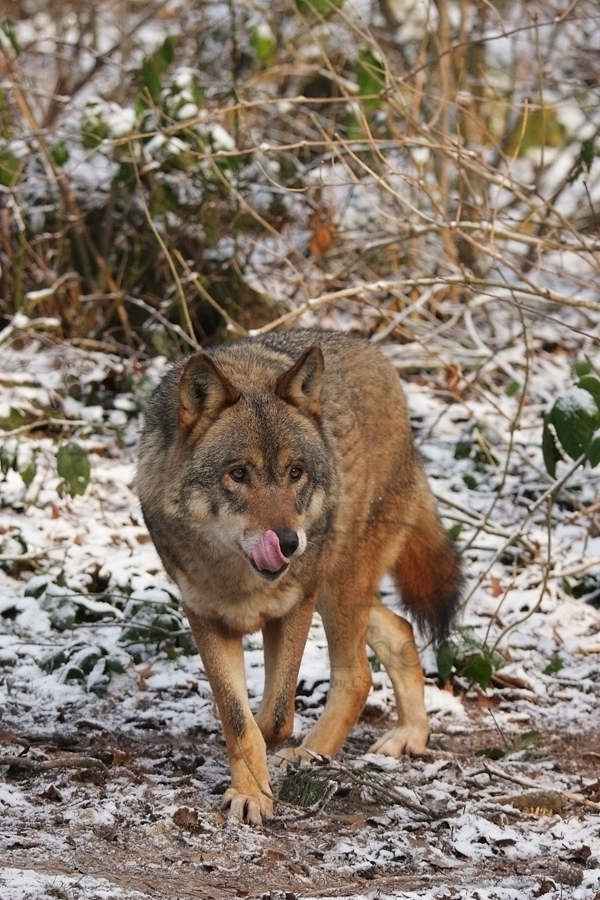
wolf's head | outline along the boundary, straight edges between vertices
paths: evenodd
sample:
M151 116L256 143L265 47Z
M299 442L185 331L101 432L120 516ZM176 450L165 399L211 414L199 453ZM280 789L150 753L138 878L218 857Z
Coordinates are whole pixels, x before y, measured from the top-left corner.
M322 536L327 525L334 466L321 421L321 396L324 380L324 360L320 347L308 347L291 367L285 368L273 354L223 351L212 356L200 352L191 356L181 370L178 381L178 407L177 434L170 469L175 462L179 515L184 514L188 525L200 530L212 551L222 559L224 551L240 554L259 578L277 581L297 558L303 555L311 539Z

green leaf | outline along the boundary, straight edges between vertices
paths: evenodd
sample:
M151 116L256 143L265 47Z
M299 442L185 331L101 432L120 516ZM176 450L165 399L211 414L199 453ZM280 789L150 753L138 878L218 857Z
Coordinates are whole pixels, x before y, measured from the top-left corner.
M456 666L459 655L459 651L457 646L453 641L445 640L440 645L437 652L437 666L440 679L443 683L448 683L453 670Z
M344 136L349 140L359 140L364 137L364 132L363 125L357 116L354 107L349 106L344 110L343 117Z
M44 593L48 584L51 580L51 576L47 575L41 575L39 576L34 576L28 581L24 591L25 596L34 597L32 598L39 599Z
M576 385L557 398L549 413L550 419L555 429L557 437L565 453L574 460L587 451L594 433L600 426L600 412L591 393Z
M573 588L569 580L565 578L565 579L562 580L562 585L563 589L567 595L572 597L574 596L573 589Z
M162 88L162 82L160 74L157 68L149 61L144 61L141 68L141 75L143 84L153 101L157 102Z
M249 41L263 67L267 67L273 62L276 55L277 47L277 42L273 33L269 26L266 22L262 22L255 27L251 33Z
M600 573L596 574L586 573L573 579L573 582L567 579L563 579L562 586L566 594L577 599L584 598L589 594L596 594L600 589Z
M23 468L19 469L19 473L26 487L29 487L35 477L37 471L37 467L35 462L32 458Z
M580 159L582 164L587 170L589 173L596 152L594 142L590 139L586 139L582 141L580 149Z
M596 375L586 374L579 378L578 385L579 387L585 390L593 396L599 411L600 409L600 379Z
M476 756L490 759L494 761L497 761L504 758L506 755L506 750L498 747L490 747L488 748L484 748L476 752Z
M77 609L74 603L70 602L68 598L63 598L62 601L58 598L49 598L43 601L40 605L48 614L52 627L61 632L71 629L76 622L77 614Z
M106 658L106 669L110 672L118 674L122 674L126 671L126 667L123 660L115 655L111 655Z
M382 671L383 669L381 662L375 653L369 659L369 663L372 671L377 673Z
M161 46L149 57L143 63L141 69L141 75L144 86L154 102L158 101L162 88L162 79L161 77L171 64L174 58L175 50L178 40L178 35L168 35Z
M600 463L600 428L593 433L587 452L587 457L591 467L594 468Z
M475 627L471 625L460 625L456 627L463 649L467 651L475 650L480 651L482 648L482 644L475 631Z
M85 674L80 667L73 665L67 665L64 669L60 676L60 683L66 684L72 681L76 681L83 682L85 679Z
M575 375L579 378L590 374L594 371L593 367L591 363L587 358L583 358L576 361L574 365L574 369Z
M172 64L175 55L175 51L179 38L177 34L171 34L166 37L161 46L153 55L151 59L153 63L159 70L162 74Z
M546 667L544 668L543 673L547 675L553 675L562 669L564 665L562 660L560 656L555 653Z
M482 654L471 658L463 668L464 675L476 683L484 690L488 687L494 673L494 667L491 660L488 655Z
M505 394L509 397L511 397L518 393L522 385L516 380L512 380L505 389Z
M85 645L77 652L72 654L70 658L70 662L77 666L85 675L89 674L103 654L102 648L94 645Z
M474 446L472 441L467 441L462 439L455 445L454 455L454 459L458 460L465 459L470 457Z
M96 121L89 119L83 121L81 128L81 135L82 145L84 149L93 150L97 148L108 135L109 131L107 123Z
M511 753L523 750L535 745L539 739L539 732L533 730L525 732L516 739L510 749Z
M0 446L0 470L5 476L9 470L14 469L16 461L16 452L8 450L4 446Z
M378 106L380 102L378 97L372 95L379 95L385 86L385 71L380 60L372 51L367 49L359 52L356 67L356 77L360 96L370 98L365 101L365 106L374 107Z
M459 537L462 532L463 528L463 523L459 522L455 522L447 531L448 535L452 541L456 541Z
M156 650L151 645L162 644L167 639L166 647L173 645L188 656L196 652L192 636L187 630L187 625L177 605L172 605L173 597L167 602L146 599L134 594L127 603L123 615L128 625L122 632L117 643L127 645L128 652L138 663ZM169 632L180 632L170 639Z
M70 158L69 152L64 140L60 140L54 144L50 151L52 157L57 166L62 168Z
M26 419L22 411L14 407L10 407L8 416L0 417L0 428L4 430L9 431L19 428L25 424Z
M71 442L59 449L57 456L57 468L59 476L63 479L68 493L72 497L83 494L90 480L91 468L89 458L83 447L75 442Z
M301 14L306 14L311 11L324 18L328 17L333 13L335 9L340 8L343 4L343 0L296 0L296 4L298 9Z
M85 685L86 690L97 693L103 693L107 688L112 673L123 673L129 658L124 654L110 654L106 647L100 644L93 645L78 641L64 647L57 652L53 652L39 661L38 665L48 673L58 672L58 683L80 682Z
M0 150L0 184L10 188L13 184L20 165L18 160L14 154L7 148Z
M53 651L38 661L38 665L45 671L51 674L65 664L69 660L72 655L85 646L84 642L76 642L57 651Z
M0 27L8 39L17 57L21 53L21 48L17 38L13 20L9 16L1 22Z
M567 130L564 124L560 121L556 110L548 107L538 109L528 110L526 114L520 117L510 138L508 153L523 156L532 148L541 146L554 147L564 146L567 138Z
M556 444L552 431L550 430L547 417L545 417L544 421L542 437L542 450L544 462L547 470L552 478L556 478L556 464L561 461L562 457Z
M467 488L471 490L477 489L477 484L478 484L476 480L473 475L468 474L464 474L463 477L463 481Z

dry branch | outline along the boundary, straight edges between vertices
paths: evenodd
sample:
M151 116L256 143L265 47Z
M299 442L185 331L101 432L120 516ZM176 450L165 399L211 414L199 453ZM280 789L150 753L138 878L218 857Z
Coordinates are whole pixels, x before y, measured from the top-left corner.
M100 760L93 757L71 756L73 757L60 757L52 760L38 761L26 757L16 756L0 756L0 766L7 766L13 768L27 769L37 773L60 768L93 768L98 769L105 774L109 774L109 770L105 764Z
M492 776L510 781L531 790L542 791L552 790L569 802L600 812L600 803L595 802L588 799L579 794L575 794L567 791L552 789L545 787L540 788L540 785L533 781L504 771L484 762L484 768L487 773Z

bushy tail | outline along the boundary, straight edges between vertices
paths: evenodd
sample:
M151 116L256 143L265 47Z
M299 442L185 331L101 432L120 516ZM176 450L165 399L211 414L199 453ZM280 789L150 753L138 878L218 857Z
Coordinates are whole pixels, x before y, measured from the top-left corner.
M393 576L400 592L402 601L423 634L438 643L446 637L459 607L463 582L460 557L453 543L446 533L433 507L425 507L411 530L392 571Z

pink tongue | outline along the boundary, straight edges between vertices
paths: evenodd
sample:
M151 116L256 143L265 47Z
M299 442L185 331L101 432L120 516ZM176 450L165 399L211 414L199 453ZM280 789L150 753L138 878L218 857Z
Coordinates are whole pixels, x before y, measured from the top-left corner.
M282 554L278 536L274 531L270 530L262 535L259 542L252 551L251 555L254 562L259 570L268 570L275 573L290 561Z

